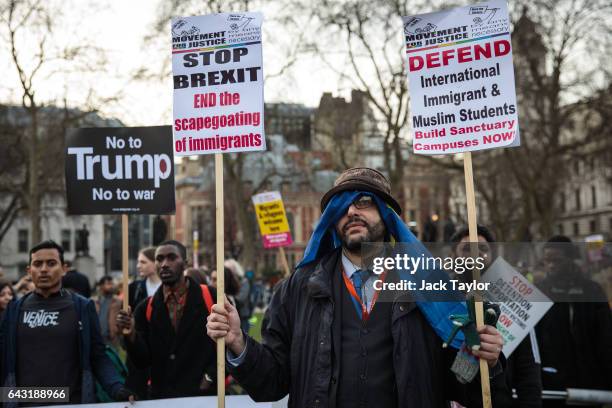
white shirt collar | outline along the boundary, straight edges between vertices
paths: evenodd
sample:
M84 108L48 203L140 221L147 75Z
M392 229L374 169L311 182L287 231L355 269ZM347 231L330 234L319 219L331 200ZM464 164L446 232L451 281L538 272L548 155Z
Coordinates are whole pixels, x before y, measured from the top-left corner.
M149 279L146 279L145 282L147 293L148 296L153 296L157 290L161 285L162 282L160 281L156 283L152 283Z
M355 271L358 269L355 266L344 253L343 251L342 253L342 264L344 271L345 275L350 279Z

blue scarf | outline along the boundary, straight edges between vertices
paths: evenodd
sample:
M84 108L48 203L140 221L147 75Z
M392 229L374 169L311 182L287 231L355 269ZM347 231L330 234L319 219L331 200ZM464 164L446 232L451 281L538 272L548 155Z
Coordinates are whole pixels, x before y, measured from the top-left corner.
M353 191L344 191L336 195L331 199L321 217L309 241L305 251L303 260L299 263L298 267L317 261L330 252L341 246L341 240L335 230L335 225L346 213L350 205L361 195L371 196L375 201L382 219L390 236L399 244L394 247L394 253L407 254L411 257L429 256L429 252L412 233L397 214L379 197L369 192ZM467 309L465 303L461 301L432 301L428 298L431 292L421 292L413 291L412 293L418 307L437 334L443 341L447 340L454 327L449 317L450 315L467 314ZM448 275L442 270L424 270L420 269L413 274L407 271L399 270L400 279L417 283L417 288L420 287L421 281L436 282L440 281L449 282ZM454 339L450 345L455 348L460 348L464 340L463 335L459 334ZM451 293L447 291L444 295L444 299L448 299L450 295L454 299L462 299L463 297L459 292ZM450 283L446 284L450 287Z

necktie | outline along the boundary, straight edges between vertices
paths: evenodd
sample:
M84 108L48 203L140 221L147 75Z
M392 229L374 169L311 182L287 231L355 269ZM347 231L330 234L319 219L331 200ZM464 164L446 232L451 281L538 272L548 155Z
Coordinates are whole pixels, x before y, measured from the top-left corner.
M356 292L360 300L364 299L363 298L362 293L362 281L361 270L357 270L352 274L351 279L353 283Z
M353 282L355 289L358 294L360 299L365 304L371 299L366 283L370 276L370 271L366 270L359 269L354 272L351 278Z

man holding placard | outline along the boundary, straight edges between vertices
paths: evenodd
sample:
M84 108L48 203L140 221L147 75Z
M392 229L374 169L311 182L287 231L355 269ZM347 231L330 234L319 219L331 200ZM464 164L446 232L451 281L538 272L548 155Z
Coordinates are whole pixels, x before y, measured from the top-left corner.
M403 17L403 33L405 38L412 124L412 145L415 154L438 155L462 153L463 157L469 234L473 258L477 253L476 209L471 152L486 149L520 146L520 140L510 33L511 24L505 0L492 0L478 5L455 8L438 12ZM480 361L480 370L484 408L491 408L491 399L487 365ZM484 321L483 305L477 293L475 307L476 324L482 325ZM475 270L475 278L479 278L479 272Z
M157 272L162 282L162 287L151 297L137 306L133 316L130 312L120 311L117 320L118 327L123 330L127 350L135 365L140 368L151 367L151 393L153 398L172 398L202 395L213 395L215 390L214 385L216 356L214 343L206 336L203 326L209 313L209 309L216 294L213 289L205 285L201 286L184 274L187 264L186 248L178 241L165 241L158 246L155 253Z
M517 346L513 344L512 355L508 351L506 342L503 348L504 354L508 359L505 376L509 388L516 391L516 402L514 406L520 408L540 408L542 404L542 381L540 377L540 365L535 360L533 348L537 349L537 344L533 344L531 336L527 335ZM495 250L491 246L495 239L493 233L486 227L478 224L477 228L479 245L479 254L485 261L485 269L490 267L496 259ZM462 227L449 239L452 244L452 257L470 257L469 233L468 228ZM469 270L455 277L466 282L473 279ZM533 319L530 327L523 330L526 334L538 321ZM498 280L489 278L488 282ZM505 273L506 280L510 273ZM505 308L502 303L502 314ZM518 328L517 324L512 328ZM498 302L497 298L492 300Z
M228 365L232 375L256 401L277 400L290 393L290 407L357 407L361 406L392 407L445 407L448 400L457 400L470 407L481 405L478 381L462 385L449 369L457 353L451 349L443 349L437 328L443 327L435 321L448 318L441 304L418 304L409 301L377 302L379 296L373 288L374 276L366 269L366 260L362 258L362 243L395 240L399 242L418 242L400 218L401 208L391 194L388 180L376 170L365 168L353 168L342 173L331 190L322 199L321 206L323 213L297 270L275 291L262 326L262 344L256 341L240 330L240 320L236 309L229 304L215 305L207 323L208 334L214 339L224 339L228 349ZM502 338L494 327L480 327L480 349L473 354L487 361L494 377L492 381L495 392L506 393L499 360Z

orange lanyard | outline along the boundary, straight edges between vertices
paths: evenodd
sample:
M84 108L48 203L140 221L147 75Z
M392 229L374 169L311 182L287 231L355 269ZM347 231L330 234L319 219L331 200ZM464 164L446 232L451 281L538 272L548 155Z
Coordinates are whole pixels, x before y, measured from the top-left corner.
M373 309L378 298L380 291L376 290L372 300L369 310L363 302L360 297L357 293L353 283L346 275L343 267L342 270L342 274L345 285L351 296L352 300L361 319L365 321L369 318L369 314ZM380 280L384 282L386 276L386 272L383 272L380 276ZM362 282L362 285L365 285L365 282Z

